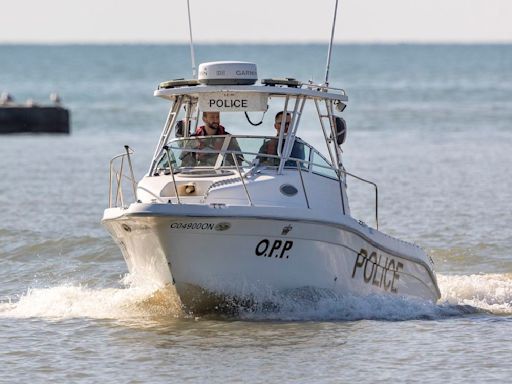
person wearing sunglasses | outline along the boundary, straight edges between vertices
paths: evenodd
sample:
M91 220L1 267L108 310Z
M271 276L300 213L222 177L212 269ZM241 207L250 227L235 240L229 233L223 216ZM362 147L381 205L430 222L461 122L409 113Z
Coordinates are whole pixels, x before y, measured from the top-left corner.
M291 114L287 112L285 120L283 117L284 111L280 111L275 116L274 128L276 129L276 138L265 140L258 153L272 155L277 155L278 138L284 119L283 148L291 121ZM305 155L304 150L304 145L297 141L295 141L290 154L290 158L304 160ZM260 164L271 166L279 166L280 159L276 157L271 157L259 156ZM288 160L285 164L286 167L296 166L296 162L292 160Z

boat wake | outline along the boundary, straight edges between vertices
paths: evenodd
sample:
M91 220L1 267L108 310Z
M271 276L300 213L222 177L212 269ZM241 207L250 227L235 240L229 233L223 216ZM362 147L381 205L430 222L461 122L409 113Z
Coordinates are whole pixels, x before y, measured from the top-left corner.
M8 298L0 301L0 318L41 318L51 320L63 320L75 318L107 319L118 320L142 320L159 318L182 317L181 305L177 296L171 287L156 289L152 285L142 286L132 286L125 288L114 288L94 289L81 286L63 285L49 288L28 289L26 293L16 299Z
M374 295L365 297L345 296L338 296L328 292L310 291L303 291L284 296L275 295L270 306L267 301L262 301L249 308L240 308L239 315L242 319L253 320L275 320L294 321L298 320L331 321L375 320L398 321L421 319L430 320L471 315L512 315L512 274L451 275L438 275L438 280L442 295L441 299L435 304L413 299Z
M485 274L463 275L442 275L438 274L438 280L442 295L440 302L444 305L448 305L469 306L481 311L499 315L512 315L512 273L506 274Z
M415 300L378 296L357 297L337 296L331 292L308 289L295 290L284 294L266 294L256 300L252 300L250 305L233 302L229 310L204 316L205 319L235 317L242 320L257 321L351 321L363 319L397 321L420 319L427 320L480 314L495 315L512 315L512 274L481 274L477 275L438 275L442 297L437 305ZM154 285L136 285L132 284L124 288L114 288L94 289L82 286L65 285L48 288L28 289L26 293L16 298L5 298L0 301L0 318L41 318L51 320L62 320L74 318L108 319L119 320L153 320L176 318L194 318L194 315L183 310L177 295L172 287L156 289ZM125 282L132 280L129 275Z

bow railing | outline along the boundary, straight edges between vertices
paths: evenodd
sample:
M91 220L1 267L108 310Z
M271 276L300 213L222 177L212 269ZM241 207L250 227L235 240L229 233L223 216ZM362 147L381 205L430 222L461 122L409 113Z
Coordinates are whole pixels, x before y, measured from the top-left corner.
M109 183L109 208L118 207L126 207L124 202L123 185L125 188L132 189L134 200L136 200L136 189L137 183L135 179L131 160L131 156L134 152L129 146L125 145L125 152L114 157L110 160Z

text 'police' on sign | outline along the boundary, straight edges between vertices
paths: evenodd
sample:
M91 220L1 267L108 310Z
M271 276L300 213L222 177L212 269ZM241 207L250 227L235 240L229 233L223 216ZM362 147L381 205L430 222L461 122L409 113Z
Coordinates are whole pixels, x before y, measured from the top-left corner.
M255 93L251 92L208 92L199 94L199 106L202 111L207 112L217 111L221 112L252 111L267 111L268 94Z

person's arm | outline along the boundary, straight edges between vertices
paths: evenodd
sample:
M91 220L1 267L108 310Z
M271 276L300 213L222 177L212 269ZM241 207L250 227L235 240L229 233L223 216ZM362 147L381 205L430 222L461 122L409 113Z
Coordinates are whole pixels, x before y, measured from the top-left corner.
M261 146L258 152L258 153L263 154L268 154L269 152L269 146L270 140L265 140ZM258 155L257 158L259 160L259 164L264 165L268 165L269 161L273 159L266 156L264 156Z
M295 141L293 145L290 157L303 160L305 159L305 155L304 144L300 142L296 141Z
M236 138L231 138L228 148L229 151L238 152L242 152L240 147ZM233 154L230 153L226 153L224 161L225 165L235 165L233 159ZM241 153L240 153L235 154L235 156L238 164L241 164L244 159L243 155Z
M194 140L187 140L183 142L185 145L179 157L180 157L181 162L181 166L186 167L195 167L197 164L197 154L198 153L194 152L185 151L186 148L195 148L198 141ZM197 135L193 134L191 136L192 138Z

